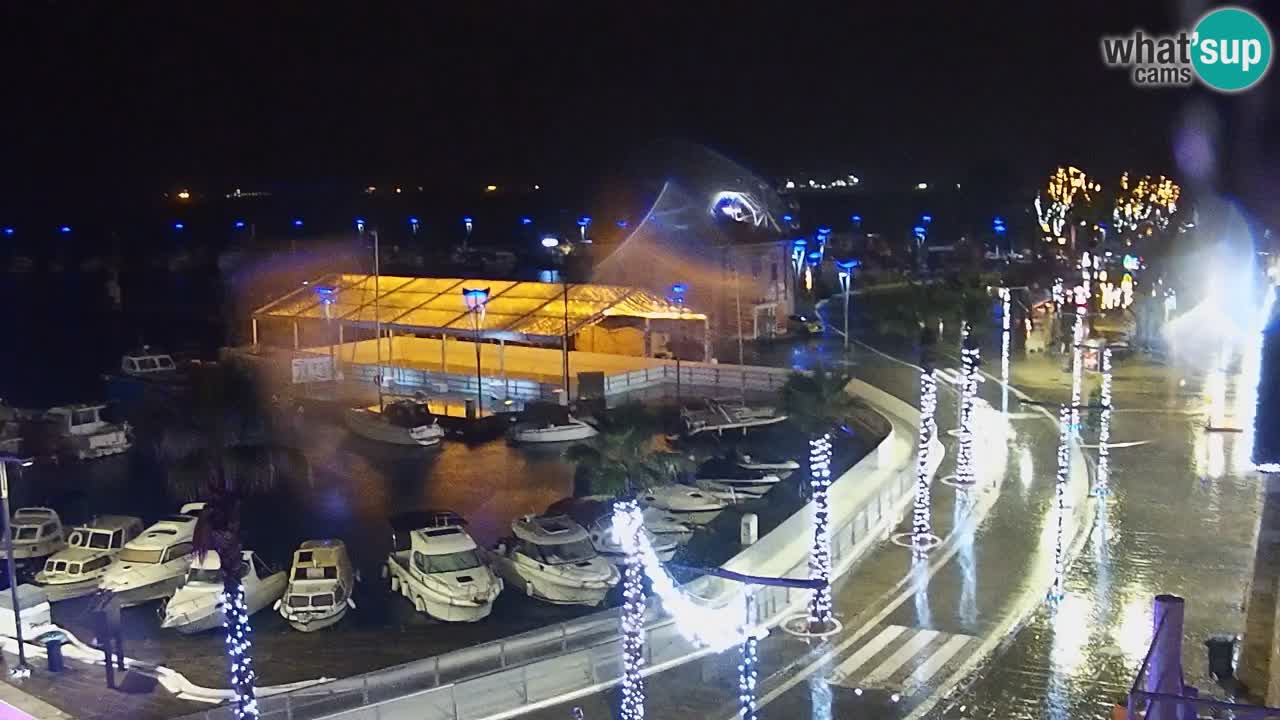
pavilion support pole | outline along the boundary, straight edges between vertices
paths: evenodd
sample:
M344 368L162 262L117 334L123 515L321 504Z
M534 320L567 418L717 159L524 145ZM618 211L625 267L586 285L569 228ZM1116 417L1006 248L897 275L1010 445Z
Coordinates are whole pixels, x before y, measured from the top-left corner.
M293 347L295 351L300 350L299 330L299 326L297 320L292 320L293 340Z
M253 317L251 321L252 339L252 343L255 347L259 344L258 325L258 321L257 317Z
M703 335L704 355L704 362L710 362L712 358L711 349L711 336L709 328L709 318L703 319L704 327Z
M643 353L645 357L652 357L652 337L651 318L644 318L644 325L643 348Z
M447 374L447 349L446 345L448 336L447 333L442 333L441 340L441 374Z
M505 371L505 340L500 338L499 343L498 357L499 365L499 372L503 382L504 394L504 399L509 399L509 394L510 390L507 375Z
M341 349L345 346L344 337L344 328L343 323L339 320L338 327L338 351L337 356L339 368L341 365ZM338 370L335 367L335 372Z

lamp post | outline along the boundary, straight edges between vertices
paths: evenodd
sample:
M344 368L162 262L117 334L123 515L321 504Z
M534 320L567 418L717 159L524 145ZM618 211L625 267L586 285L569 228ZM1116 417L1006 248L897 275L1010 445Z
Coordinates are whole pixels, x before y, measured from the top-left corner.
M328 286L317 286L315 290L320 299L326 325L326 333L328 337L331 379L336 379L335 347L332 326L332 318L331 307L335 300L336 288Z
M30 675L31 669L26 660L20 612L20 603L18 594L16 572L13 554L13 539L9 500L9 486L6 467L11 463L16 464L20 467L28 467L32 465L32 459L9 456L0 456L0 510L3 514L3 528L5 540L5 552L18 652L18 664L10 673L13 678L24 678Z
M838 270L838 275L844 298L844 349L847 354L849 345L849 302L852 273L853 269L859 266L859 262L855 259L850 259L836 262Z
M587 227L591 224L591 217L584 215L579 218L577 222L580 229L580 239L584 244L586 241L586 235L585 235Z
M463 219L465 230L465 234L463 248L467 249L469 245L469 241L473 228L474 223L472 216L465 216Z
M997 238L999 246L1005 246L1005 239L1007 231L1003 218L997 215L993 220L993 231ZM1004 247L1006 254L1011 254L1011 247Z
M476 420L482 416L483 402L480 339L481 328L486 305L490 292L489 288L477 289L463 288L462 293L467 309L472 315L473 320L476 363L477 393Z

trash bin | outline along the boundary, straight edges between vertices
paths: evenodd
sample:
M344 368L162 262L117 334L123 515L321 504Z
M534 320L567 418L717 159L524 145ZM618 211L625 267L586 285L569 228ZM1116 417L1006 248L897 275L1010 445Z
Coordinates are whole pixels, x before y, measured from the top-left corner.
M1205 642L1207 649L1209 670L1212 677L1221 682L1234 677L1234 652L1237 639L1235 635L1211 635Z
M65 669L65 665L62 647L67 641L66 634L59 632L54 632L44 635L41 639L46 649L48 670L54 673L61 672Z

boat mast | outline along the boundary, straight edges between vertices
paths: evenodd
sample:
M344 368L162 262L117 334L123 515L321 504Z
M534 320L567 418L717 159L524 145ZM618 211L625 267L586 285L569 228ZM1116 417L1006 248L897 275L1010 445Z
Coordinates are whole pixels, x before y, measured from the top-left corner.
M384 404L382 388L383 372L381 350L382 329L380 317L379 299L380 291L380 258L378 233L376 229L370 232L373 240L374 258L373 264L375 297L373 302L375 314L375 319L377 371L375 375L377 387L379 414L384 410Z

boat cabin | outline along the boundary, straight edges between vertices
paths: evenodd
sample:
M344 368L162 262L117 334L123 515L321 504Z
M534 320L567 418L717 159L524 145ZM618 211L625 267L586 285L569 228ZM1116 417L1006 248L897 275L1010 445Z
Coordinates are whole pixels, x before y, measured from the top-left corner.
M430 425L435 422L435 418L429 409L427 403L409 400L398 400L384 405L382 413L389 423L398 427L412 428Z
M142 533L142 522L138 517L109 515L96 518L88 524L73 528L67 539L68 546L92 550L117 550Z
M294 610L309 608L325 609L345 603L353 590L353 570L344 541L334 539L306 540L294 554L289 579L289 586L284 598L285 605Z
M46 418L57 425L59 433L63 435L91 435L103 431L109 423L102 419L101 412L108 406L100 404L77 404L79 405L62 406L50 408L46 413Z
M20 508L12 514L11 529L15 553L29 552L33 555L50 554L65 546L60 518L53 509L41 507Z
M172 357L166 353L156 353L145 347L138 351L133 352L123 355L121 362L121 369L124 374L135 376L176 371L176 365Z
M514 551L546 565L558 565L589 561L598 556L586 530L567 515L544 515L540 516L525 516L512 524L515 540Z

